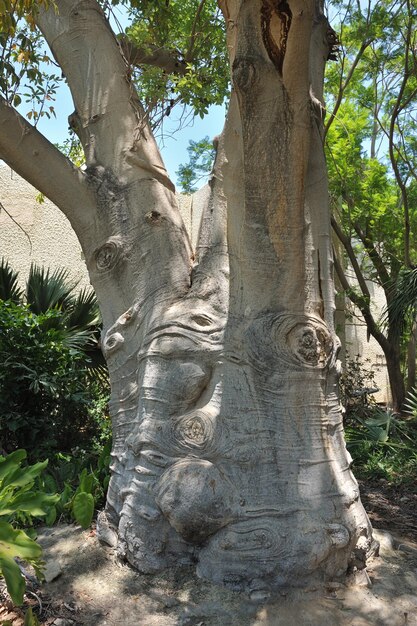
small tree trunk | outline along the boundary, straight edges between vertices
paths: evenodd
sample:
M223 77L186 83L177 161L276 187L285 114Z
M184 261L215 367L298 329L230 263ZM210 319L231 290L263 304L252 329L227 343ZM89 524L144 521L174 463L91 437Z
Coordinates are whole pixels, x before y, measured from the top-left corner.
M409 340L407 348L407 387L406 391L408 393L415 389L416 385L416 357L417 335L417 320L414 319Z
M392 407L394 411L400 412L405 398L405 390L404 377L401 370L400 351L399 340L395 340L397 341L389 343L384 352L386 359L387 368L392 398Z

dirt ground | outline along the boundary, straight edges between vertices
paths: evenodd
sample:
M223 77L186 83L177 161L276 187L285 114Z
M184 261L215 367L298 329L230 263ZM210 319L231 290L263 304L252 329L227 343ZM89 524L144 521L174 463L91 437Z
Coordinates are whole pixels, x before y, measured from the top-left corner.
M362 486L363 497L375 527L387 527L391 532L376 530L377 537L381 542L380 556L370 562L365 576L349 585L331 584L315 590L279 594L262 604L252 602L245 594L224 589L196 578L192 568L175 569L164 575L151 576L141 575L117 560L112 550L99 544L93 531L84 531L73 525L63 525L43 530L39 536L49 567L58 567L61 571L59 576L38 588L30 586L27 601L44 626L337 626L417 626L417 520L415 516L417 493L387 492L387 485ZM0 605L0 624L23 625L22 613L13 611L3 591L3 601Z

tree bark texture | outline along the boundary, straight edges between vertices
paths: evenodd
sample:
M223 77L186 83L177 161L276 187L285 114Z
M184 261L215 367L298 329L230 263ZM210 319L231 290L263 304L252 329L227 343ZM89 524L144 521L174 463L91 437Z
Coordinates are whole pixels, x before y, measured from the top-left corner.
M196 563L199 575L264 598L275 587L306 584L313 579L343 577L350 566L363 567L372 540L370 524L362 506L345 445L337 388L339 344L333 328L334 296L325 162L322 148L323 70L329 52L328 27L320 2L313 0L224 0L221 5L227 25L233 90L225 129L221 135L196 252L192 250L176 205L175 195L129 77L122 53L95 0L57 0L59 12L40 12L39 24L71 86L76 110L72 120L86 151L87 169L77 182L78 193L85 192L86 205L72 203L43 187L70 217L81 243L103 315L103 348L110 370L113 429L112 473L106 508L99 521L101 537L118 545L119 552L141 571L153 572L175 564ZM0 140L3 158L25 176L25 156L8 155L7 142ZM5 107L0 123L16 115ZM60 158L50 146L48 158L54 162ZM25 137L37 135L29 129Z

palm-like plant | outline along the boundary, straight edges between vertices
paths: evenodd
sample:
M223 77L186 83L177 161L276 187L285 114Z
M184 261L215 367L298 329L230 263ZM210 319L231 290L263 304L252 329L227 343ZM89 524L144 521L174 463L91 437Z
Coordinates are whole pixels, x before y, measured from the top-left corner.
M15 303L21 302L24 291L19 287L18 280L18 272L14 271L3 257L0 264L0 300L9 300Z
M417 337L417 267L406 267L401 270L393 288L393 292L383 313L381 322L391 329L391 334L401 338L407 342L406 354L407 376L407 394L416 386L416 376L417 372L416 363Z
M71 302L74 298L73 292L77 284L68 281L69 273L67 269L58 268L52 272L49 268L42 267L32 264L30 268L29 275L26 284L25 300L32 312L36 314L44 313L51 308L55 308L64 311L71 306Z
M20 288L18 282L18 272L13 271L8 262L3 258L0 265L0 300L10 300L16 303L25 303L34 314L42 314L52 309L60 311L60 317L51 317L49 324L64 332L64 344L71 348L84 351L89 358L91 368L99 371L102 376L105 372L105 362L99 347L100 326L101 322L97 300L93 291L86 289L76 293L77 282L69 282L69 272L65 269L52 270L32 264L26 284L25 291Z
M398 333L402 334L406 329L414 321L417 310L417 268L403 268L399 274L395 287L395 291L383 314L383 321L387 322L389 317L392 327L396 329Z

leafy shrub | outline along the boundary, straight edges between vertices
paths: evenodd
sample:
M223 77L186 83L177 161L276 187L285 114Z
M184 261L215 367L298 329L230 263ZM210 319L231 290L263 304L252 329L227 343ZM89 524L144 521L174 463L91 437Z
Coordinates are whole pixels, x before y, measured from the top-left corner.
M35 483L47 466L48 461L40 462L30 466L21 466L26 457L26 450L17 450L6 457L0 456L0 516L6 518L0 521L0 572L4 577L8 591L14 603L18 605L23 604L23 596L25 589L25 582L15 558L20 558L32 565L38 577L42 576L41 548L24 530L14 527L21 524L30 524L33 517L45 517L58 500L58 495L49 495L36 488Z
M403 483L414 482L417 465L417 439L416 418L405 418L379 408L375 407L368 409L366 417L362 417L357 414L353 414L345 430L347 445L354 461L355 472L359 477L368 479L383 478L397 484Z
M103 396L108 394L101 380L94 380L90 375L87 355L83 351L68 344L66 331L60 324L62 313L57 309L49 309L45 313L35 314L25 305L0 300L0 361L3 365L0 369L0 439L3 447L8 449L25 448L31 451L31 458L35 459L51 455L58 450L69 451L74 447L90 441L100 433L95 406L103 407Z
M91 524L95 509L103 506L109 481L109 471L111 442L107 441L101 448L91 452L75 448L71 454L60 453L56 454L43 478L42 486L45 491L59 491L59 499L50 512L47 522L52 525L56 519L73 519L85 529Z

